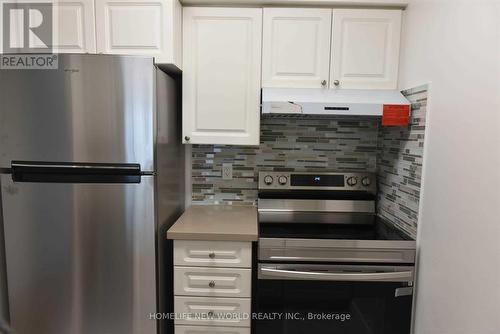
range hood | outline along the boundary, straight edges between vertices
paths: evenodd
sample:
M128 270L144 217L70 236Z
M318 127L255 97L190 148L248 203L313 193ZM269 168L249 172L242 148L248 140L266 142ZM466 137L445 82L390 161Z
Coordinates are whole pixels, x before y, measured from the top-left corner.
M325 115L378 116L383 116L384 109L393 108L400 108L409 109L410 102L397 90L348 90L316 89L312 88L308 89L292 88L263 88L262 93L262 113L267 115L271 114L294 115Z

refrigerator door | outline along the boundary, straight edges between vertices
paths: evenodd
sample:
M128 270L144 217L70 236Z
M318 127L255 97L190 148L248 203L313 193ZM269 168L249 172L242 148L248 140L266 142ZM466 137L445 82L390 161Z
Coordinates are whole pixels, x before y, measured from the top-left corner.
M8 286L11 325L17 334L49 334L60 333L83 334L156 334L156 322L150 319L150 314L156 312L154 194L154 176L143 176L140 183L125 184L20 183L12 181L11 175L2 175L1 179Z
M9 168L12 160L58 162L129 163L140 163L142 171L153 171L153 152L155 97L155 70L152 58L100 55L59 55L58 70L2 70L0 76L0 100L2 104L0 111L0 168Z

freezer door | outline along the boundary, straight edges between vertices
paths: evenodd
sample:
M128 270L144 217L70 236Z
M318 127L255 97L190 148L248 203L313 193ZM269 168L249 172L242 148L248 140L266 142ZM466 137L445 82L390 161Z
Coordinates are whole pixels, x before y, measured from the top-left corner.
M152 58L100 55L59 55L59 64L57 70L2 70L0 76L0 100L2 104L0 111L0 168L9 168L12 160L62 162L127 163L139 163L143 171L153 171L153 153L155 94L155 71Z
M150 314L156 311L154 195L154 176L142 177L140 184L127 184L14 183L10 175L2 175L1 180L9 301L12 328L19 334L49 334L60 333L83 334L156 334L156 322L150 319Z

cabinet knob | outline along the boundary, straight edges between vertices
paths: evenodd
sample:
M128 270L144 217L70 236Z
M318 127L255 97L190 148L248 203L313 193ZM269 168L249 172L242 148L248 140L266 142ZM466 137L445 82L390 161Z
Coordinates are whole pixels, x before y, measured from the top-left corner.
M214 311L209 311L207 314L209 318L213 318L214 316Z
M214 259L215 258L215 254L216 253L213 252L209 253L208 257L209 255L209 258Z
M334 80L334 82L333 82L335 86L339 86L340 85L340 81L338 80Z
M186 136L184 137L185 141L189 141L190 139L190 137L188 136Z
M210 281L208 285L209 285L210 288L214 288L215 286L215 281Z
M327 81L325 80L324 79L321 83L322 86L326 86L327 85Z

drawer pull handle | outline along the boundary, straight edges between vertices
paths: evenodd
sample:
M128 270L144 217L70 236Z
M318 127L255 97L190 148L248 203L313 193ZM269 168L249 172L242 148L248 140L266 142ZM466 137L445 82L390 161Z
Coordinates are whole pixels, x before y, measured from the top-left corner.
M214 311L209 311L207 314L209 318L213 318L214 316Z
M213 252L209 253L209 257L210 259L214 259L215 258L215 254L216 253Z
M215 286L215 281L210 281L208 285L209 285L210 288L214 288Z

